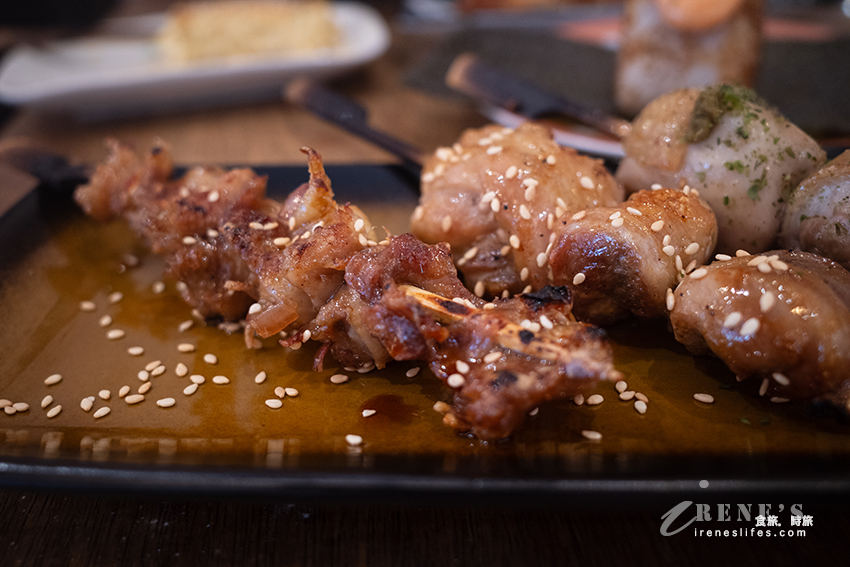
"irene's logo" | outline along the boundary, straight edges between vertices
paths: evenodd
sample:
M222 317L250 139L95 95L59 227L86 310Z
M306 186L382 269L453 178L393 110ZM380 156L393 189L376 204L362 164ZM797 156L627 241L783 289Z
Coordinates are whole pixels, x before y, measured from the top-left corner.
M805 537L806 533L803 529L784 529L782 514L787 508L784 504L773 505L769 504L741 504L733 505L724 503L714 504L696 504L692 501L682 501L662 515L660 533L664 536L676 535L696 522L704 528L694 527L694 535L698 537ZM803 515L802 504L793 504L787 509L790 514L786 526L795 527L811 527L813 523L812 515ZM712 521L711 529L704 524Z

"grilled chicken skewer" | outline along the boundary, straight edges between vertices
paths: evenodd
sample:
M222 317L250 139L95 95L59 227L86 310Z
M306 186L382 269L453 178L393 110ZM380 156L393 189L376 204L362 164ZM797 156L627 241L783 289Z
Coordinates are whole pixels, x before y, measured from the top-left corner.
M123 215L155 251L166 254L169 272L180 280L184 297L206 317L244 321L247 344L258 347L254 334L266 337L285 332L284 345L294 347L311 338L323 343L315 360L318 368L329 351L346 366L382 367L390 360L427 359L434 373L454 389L455 407L446 409L445 423L486 440L506 437L521 424L527 412L542 402L583 392L602 379L616 379L611 350L601 330L572 320L570 292L562 288L489 304L469 293L459 280L446 245L428 246L407 234L375 242L373 227L356 207L336 204L318 153L308 149L311 181L298 189L283 204L264 198L265 181L248 170L194 169L181 179L171 180L169 152L161 147L142 162L126 147L113 142L111 157L97 169L91 181L74 195L86 212L101 220Z

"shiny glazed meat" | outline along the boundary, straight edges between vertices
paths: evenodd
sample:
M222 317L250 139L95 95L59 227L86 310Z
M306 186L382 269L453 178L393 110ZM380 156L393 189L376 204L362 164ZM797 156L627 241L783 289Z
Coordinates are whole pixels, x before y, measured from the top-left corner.
M427 243L447 242L468 286L480 296L495 296L542 288L551 283L548 263L539 263L539 256L550 245L552 232L561 220L577 211L600 206L615 206L623 200L623 192L600 161L576 153L555 143L547 128L529 122L514 130L493 126L467 131L452 148L441 148L425 162L422 178L422 198L411 219L412 232Z
M549 257L555 285L569 285L574 297L574 312L579 319L600 324L607 324L631 314L647 318L667 315L667 297L686 274L709 261L718 235L714 214L693 189L686 192L671 189L642 190L617 207L599 207L580 212L555 229L557 236Z
M753 377L762 381L760 394L796 400L825 399L849 410L850 392L850 272L833 262L809 253L778 251L755 256L743 256L715 263L691 273L675 291L675 305L670 315L676 338L695 354L715 353L741 380Z

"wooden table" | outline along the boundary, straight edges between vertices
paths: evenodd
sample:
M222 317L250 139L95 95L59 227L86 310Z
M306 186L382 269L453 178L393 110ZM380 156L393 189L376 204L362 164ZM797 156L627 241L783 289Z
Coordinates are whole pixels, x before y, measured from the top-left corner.
M661 516L670 506L669 501L646 507L577 508L561 503L543 507L517 506L513 503L451 502L313 502L247 501L219 498L164 498L157 494L121 496L22 489L0 490L0 565L359 565L370 566L435 565L715 565L719 564L788 565L846 563L850 516L838 504L814 509L816 524L804 540L700 539L687 535L666 538L660 535ZM93 123L21 108L0 130L0 144L35 143L84 163L100 159L104 154L103 140L110 135L146 146L159 137L171 144L178 163L304 164L299 148L308 144L321 152L328 163L384 163L394 161L391 156L314 117L279 101L259 105ZM397 36L393 50L363 71L333 84L337 89L360 100L370 111L373 125L426 149L452 143L464 128L484 123L471 106L455 101L439 100L404 86L401 76L428 44L427 38Z

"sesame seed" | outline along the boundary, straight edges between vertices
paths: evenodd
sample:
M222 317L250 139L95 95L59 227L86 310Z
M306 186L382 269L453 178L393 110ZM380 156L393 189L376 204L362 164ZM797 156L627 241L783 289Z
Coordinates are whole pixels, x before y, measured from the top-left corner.
M10 405L6 405L8 406L4 406L4 412L8 415L13 415L18 412Z
M690 244L684 249L684 250L686 254L691 255L692 255L699 251L700 247L698 243L694 242Z
M176 402L175 398L168 397L156 401L156 405L162 408L168 408L174 406Z
M254 314L258 313L262 310L262 306L258 303L254 302L249 308L248 313L250 314Z
M189 396L187 395L191 395L195 393L199 387L199 385L195 383L193 383L186 386L183 390L183 394Z
M105 315L100 318L98 322L99 326L103 328L107 327L112 324L113 320L113 318L109 315Z
M271 398L264 401L265 405L271 409L279 409L282 407L283 403L280 399Z
M99 391L98 395L101 399L105 400L109 400L111 396L111 392L108 389L104 389Z
M622 215L621 211L617 211L608 216L609 220L613 220L621 217Z
M376 410L372 409L366 409L362 410L361 414L364 418L369 417L377 413Z
M346 382L350 379L347 375L343 374L335 374L330 377L330 379L331 383L336 384L341 384Z
M161 375L166 371L166 367L163 365L159 365L153 370L152 370L150 374L152 377L156 377Z
M618 396L620 400L625 401L629 401L635 397L635 392L630 390L626 390L628 391L621 392Z
M523 219L528 220L531 218L531 214L530 214L529 210L525 204L522 204L520 207L519 212L520 210L520 215Z
M582 406L585 402L585 397L581 394L576 394L578 395L574 396L573 401L577 406Z
M537 406L530 411L528 413L529 416L535 416L539 413L539 409Z
M206 232L207 237L211 239L217 238L220 234L219 231L209 228Z
M772 268L769 262L763 262L761 263L760 263L756 266L759 272L766 274L770 273L772 270Z
M765 292L760 296L759 300L759 304L761 312L765 313L771 309L775 303L776 300L774 295L770 292Z
M776 372L771 375L775 381L781 385L786 386L790 385L790 380L786 375Z
M255 376L254 381L257 384L261 384L265 381L267 377L267 373L265 371L261 371Z
M527 267L523 267L520 273L520 275L521 281L525 281L528 279L529 275L529 271Z
M270 221L262 225L262 229L267 231L276 229L279 225L279 223L275 221Z
M595 182L590 177L586 176L582 176L580 179L580 184L583 188L588 189L593 189L595 186Z
M452 217L449 215L445 215L442 220L441 225L443 231L446 232L450 231L450 230L452 226Z
M488 191L482 196L481 201L482 203L487 204L491 202L496 196L496 193L493 191Z
M363 440L361 436L352 434L347 434L345 438L346 443L351 446L358 446L362 444Z
M533 288L529 283L521 292L521 294L526 294L531 292ZM508 290L504 290L502 295L504 299L505 298L509 295Z
M597 405L601 404L604 400L603 396L599 394L594 394L590 396L586 400L588 405Z
M468 364L466 362L462 361L457 361L456 363L456 367L457 371L463 374L465 374L469 372L470 368Z
M474 292L476 296L481 297L483 296L486 290L485 289L485 285L483 281L479 280L475 285L474 288Z
M190 380L194 383L199 385L205 383L206 380L204 376L199 374L195 374L190 376Z
M120 388L118 393L119 397L120 398L124 398L130 391L130 387L126 385Z
M138 372L137 376L140 381L145 381L149 380L150 376L150 373L146 370L142 370Z
M94 419L99 419L104 417L110 413L111 409L108 407L100 407L93 415Z
M182 243L185 245L193 245L197 243L197 239L191 236L186 236L182 238Z
M134 346L127 349L128 354L132 356L140 356L145 353L144 352L144 348L140 346Z
M504 245L500 250L499 254L502 256L506 256L511 250L511 246L509 245Z
M602 434L596 431L590 430L581 430L581 434L585 439L593 441L598 441L602 439Z
M461 374L457 373L453 373L448 377L447 382L448 385L453 388L458 388L462 387L465 383L465 378Z
M364 247L368 246L368 240L363 234L359 234L358 239L359 244Z
M478 252L478 248L473 246L473 247L469 249L463 254L462 259L467 260L469 260L476 256Z
M518 170L517 167L512 165L508 167L505 173L505 175L506 179L510 179L514 178L517 174Z
M182 377L186 376L189 372L188 368L185 364L181 362L182 363L178 363L175 369L175 372L177 376Z
M778 271L783 272L788 270L789 268L788 264L780 260L776 259L772 259L768 261L772 267Z
M639 392L635 392L635 398L640 401L642 401L645 405L649 401L647 397L643 394Z
M626 209L629 214L636 216L642 216L643 213L639 210L635 208L631 207L627 207Z
M697 265L697 260L692 260L687 266L685 269L685 273L689 273L693 272Z
M744 336L748 336L752 335L756 333L760 327L760 321L756 318L750 318L741 326L740 331L740 335Z
M141 394L132 394L134 395L129 395L124 398L126 403L131 405L136 404L142 402L145 398L145 396Z
M519 237L516 235L511 235L509 239L509 242L512 248L517 249L519 249L521 243Z
M216 190L212 190L214 191L210 191L207 197L208 202L213 203L217 202L220 198L220 193Z
M496 213L500 210L501 206L500 200L498 198L494 198L490 203L490 207L492 211L492 212Z
M615 389L620 393L621 393L627 390L628 386L626 382L622 380L618 380L615 385Z
M113 329L108 331L106 335L107 339L112 340L117 340L122 338L125 336L125 332L120 329Z
M714 403L714 397L709 394L701 393L695 393L693 396L694 399L702 403L709 404Z
M152 383L150 382L145 382L137 389L137 393L140 394L146 394L152 387Z
M715 254L715 259L719 261L726 261L731 260L731 256L724 254Z
M545 160L547 164L551 165L555 165L557 160L556 159L555 155L548 155Z
M736 311L730 314L724 319L723 326L726 328L730 328L736 326L742 319L742 314Z
M53 418L57 416L62 410L62 406L61 405L57 405L52 408L46 414L48 418Z
M413 367L406 371L405 375L409 378L416 377L414 376L418 375L422 368L418 367Z
M666 294L665 301L667 310L672 311L675 307L676 300L673 292L671 288L668 288Z
M355 221L354 226L354 230L359 232L360 231L364 228L365 224L365 223L364 219L360 218L359 218Z
M538 267L542 267L546 264L548 260L548 256L546 252L542 252L538 254L536 258L536 262Z
M534 198L536 194L536 185L532 185L532 186L527 187L525 191L524 192L524 197L526 201L532 201Z
M678 272L682 272L683 270L683 262L680 256L676 254L675 259L675 266Z
M53 396L48 394L42 399L41 406L43 408L45 408L50 405L53 401Z
M61 374L53 374L49 376L44 380L44 384L48 386L54 385L59 383L62 379L63 378Z
M230 380L225 376L221 375L217 375L212 378L212 382L218 385L225 385L230 383Z
M764 396L766 393L769 386L769 382L768 378L764 378L761 383L759 389L759 396Z
M586 210L582 210L572 215L571 219L574 220L580 220L586 216L587 212Z
M619 228L623 226L625 221L623 217L619 217L613 220L612 219L611 225L615 228Z
M422 175L422 181L425 183L429 183L435 180L436 176L435 177L434 173L429 171L430 172L424 172Z
M763 256L756 256L747 262L748 267L749 266L756 266L762 263L767 262L767 257Z
M296 221L295 217L290 217L287 222L288 227L290 231L290 232L295 230L296 225Z
M187 343L182 343L177 346L178 351L182 353L190 353L195 351L195 347L193 344Z
M574 275L572 282L575 285L579 285L585 281L587 276L583 273L578 273Z
M788 400L790 399L782 397L774 396L770 398L770 402L775 403L786 403L790 401Z
M669 257L672 257L675 253L675 248L671 245L667 245L662 248L662 252Z
M553 329L554 325L550 319L545 315L541 315L540 318L540 324L545 328L549 330Z
M664 226L664 221L662 220L657 220L650 225L651 230L654 232L658 232L662 230Z
M92 312L96 310L96 305L94 302L90 301L82 301L79 305L80 309L85 312Z
M285 390L286 395L290 397L296 397L299 395L299 391L297 389L290 387L286 387Z
M139 258L132 254L125 254L122 260L124 264L128 267L134 267L138 266L139 262Z
M641 400L636 400L634 403L634 408L637 412L641 414L645 414L647 410L647 403Z
M214 365L218 363L218 359L217 359L216 355L215 355L211 353L208 353L203 356L204 363L205 362L211 365Z
M284 247L288 245L291 241L292 240L288 237L277 237L273 239L273 244L278 247Z
M497 154L501 152L503 148L500 146L491 146L486 150L486 154L489 155L493 155Z
M659 183L654 183L649 187L653 190L657 190L663 188L663 186Z
M672 239L671 235L668 234L664 236L662 240L662 244L665 246L669 245L671 243Z
M484 356L483 361L489 364L497 361L502 358L502 353L498 351L493 351Z
M700 279L707 275L708 271L704 268L700 268L691 272L690 277L693 279Z

